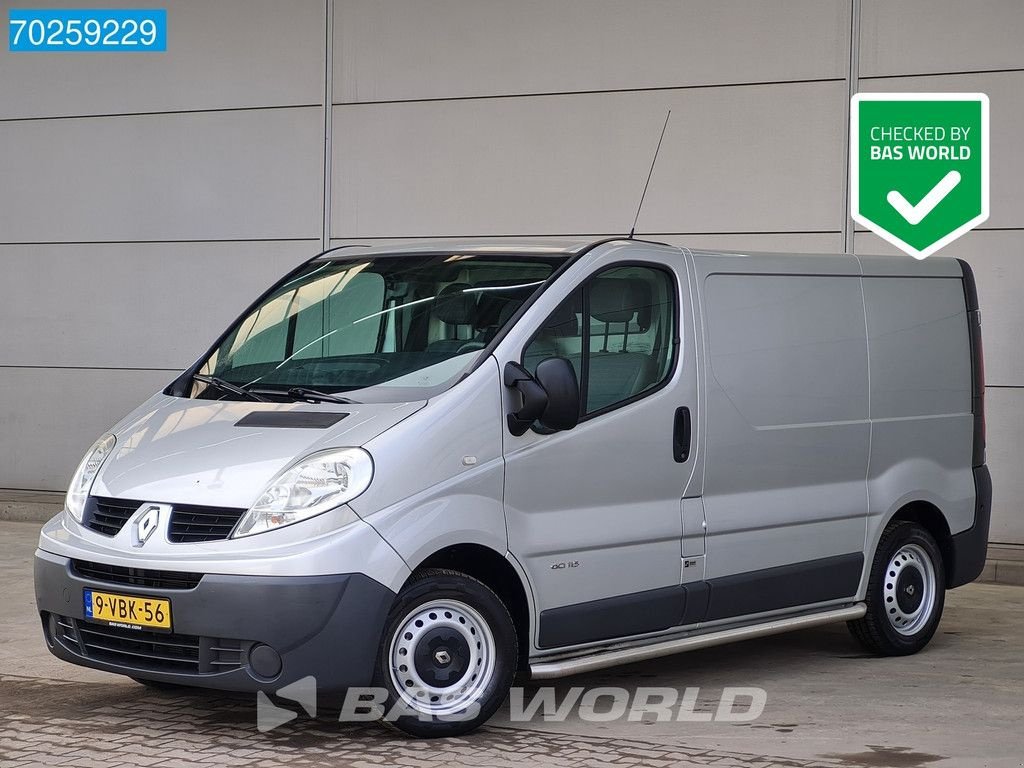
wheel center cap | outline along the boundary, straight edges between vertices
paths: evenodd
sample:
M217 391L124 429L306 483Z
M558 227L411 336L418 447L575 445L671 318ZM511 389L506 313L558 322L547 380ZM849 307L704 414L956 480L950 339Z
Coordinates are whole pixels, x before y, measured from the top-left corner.
M412 654L412 660L420 677L425 684L434 688L446 688L454 686L463 678L469 668L472 654L468 642L458 630L452 627L438 626L427 631L420 637Z
M914 567L903 568L896 585L895 594L899 609L906 614L912 614L921 606L925 593L923 576L920 570Z

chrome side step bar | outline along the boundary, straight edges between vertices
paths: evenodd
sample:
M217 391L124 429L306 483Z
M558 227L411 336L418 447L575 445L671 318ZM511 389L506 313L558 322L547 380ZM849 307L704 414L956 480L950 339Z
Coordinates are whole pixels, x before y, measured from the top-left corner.
M600 651L587 655L545 662L539 661L530 665L531 676L533 680L551 679L598 670L619 665L652 659L687 651L839 622L859 619L865 615L866 607L862 602L855 605L825 612L772 620L762 623L668 640L634 647Z

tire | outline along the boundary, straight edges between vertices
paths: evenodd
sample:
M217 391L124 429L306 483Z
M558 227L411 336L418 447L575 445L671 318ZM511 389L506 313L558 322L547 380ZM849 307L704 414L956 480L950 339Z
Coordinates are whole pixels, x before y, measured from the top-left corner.
M895 520L885 528L879 541L871 568L866 597L867 612L863 618L847 623L851 633L866 650L877 655L899 656L917 653L927 645L936 631L943 612L946 580L941 553L932 535L917 523Z
M387 691L383 722L408 734L426 738L456 736L470 732L488 720L507 697L515 673L518 656L517 634L509 611L492 590L476 579L453 570L425 569L415 574L397 597L385 625L375 671L375 685Z

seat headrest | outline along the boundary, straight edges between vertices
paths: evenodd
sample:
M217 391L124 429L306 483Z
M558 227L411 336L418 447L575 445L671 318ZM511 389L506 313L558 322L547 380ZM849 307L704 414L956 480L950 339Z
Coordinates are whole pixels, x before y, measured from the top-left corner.
M550 337L571 337L579 335L579 321L576 314L576 308L568 301L562 303L546 320L543 326L539 329L538 334ZM511 300L503 307L499 316L499 326L504 326L523 303L521 300Z
M517 300L509 300L504 303L499 313L497 324L500 327L504 327L519 308L522 302Z
M473 291L479 295L474 322L474 327L479 330L492 327L498 324L501 311L507 302L503 297L495 295L492 291Z
M636 315L643 308L642 293L634 279L598 278L593 283L590 293L590 315L601 323L629 323Z
M518 307L535 291L536 285L523 285L521 281L507 280L489 280L482 284L475 285L473 292L479 294L477 306L476 328L481 329L491 328L504 325Z
M562 338L579 336L580 332L580 326L575 307L571 301L563 301L546 321L541 331L549 336ZM579 294L574 292L572 296L574 300Z
M465 293L473 287L466 283L452 283L441 290L436 299L433 308L433 314L446 324L457 325L473 324L475 322L477 306L477 293Z

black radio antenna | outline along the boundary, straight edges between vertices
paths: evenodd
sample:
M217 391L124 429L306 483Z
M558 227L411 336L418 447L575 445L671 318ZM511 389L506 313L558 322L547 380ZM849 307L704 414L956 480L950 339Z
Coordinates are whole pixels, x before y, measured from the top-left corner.
M638 220L658 156L671 114L670 108L667 112L665 120L655 151L646 181L643 190L637 210L628 238L633 239Z

